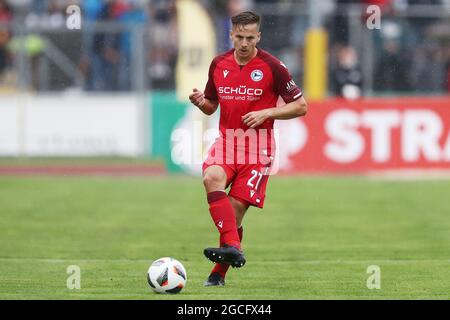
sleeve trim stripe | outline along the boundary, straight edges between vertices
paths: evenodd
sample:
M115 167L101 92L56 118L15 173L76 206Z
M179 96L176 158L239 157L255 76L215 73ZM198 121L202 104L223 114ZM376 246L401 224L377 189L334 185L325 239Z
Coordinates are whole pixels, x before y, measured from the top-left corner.
M302 96L304 94L300 93L298 94L295 96L294 95L294 99L296 99Z

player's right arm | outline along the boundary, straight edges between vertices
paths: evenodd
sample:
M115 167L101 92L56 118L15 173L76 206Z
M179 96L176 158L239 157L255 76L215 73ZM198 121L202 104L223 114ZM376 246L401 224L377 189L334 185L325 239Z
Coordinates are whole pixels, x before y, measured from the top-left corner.
M188 96L191 102L191 103L198 107L204 114L209 115L213 114L217 109L218 107L218 101L210 100L206 98L204 93L196 88L194 88L192 94Z

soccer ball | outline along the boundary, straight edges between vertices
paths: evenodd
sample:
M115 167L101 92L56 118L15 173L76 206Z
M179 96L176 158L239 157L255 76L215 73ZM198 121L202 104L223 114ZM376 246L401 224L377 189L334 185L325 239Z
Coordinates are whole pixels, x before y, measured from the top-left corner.
M187 275L186 271L184 267L178 260L168 257L164 257L157 260L153 262L149 268L147 273L147 277L148 283L153 290L157 293L169 293L174 294L178 293L185 287L187 279Z

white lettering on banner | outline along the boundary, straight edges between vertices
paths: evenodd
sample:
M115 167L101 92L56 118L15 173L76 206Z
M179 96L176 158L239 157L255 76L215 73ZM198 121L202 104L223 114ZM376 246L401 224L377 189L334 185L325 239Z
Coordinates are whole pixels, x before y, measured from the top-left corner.
M404 115L402 135L402 155L405 161L413 162L419 160L422 151L424 158L430 161L437 161L441 160L441 152L439 144L439 140L442 134L443 128L442 122L439 116L434 112L430 110L419 110L415 111L406 111Z
M344 109L337 111L330 114L325 121L325 131L332 140L325 145L324 152L327 157L336 162L343 163L348 163L356 161L364 153L364 140L360 133L357 130L359 126L359 117L357 113L351 110Z
M371 129L371 142L372 147L371 152L373 160L380 163L388 161L391 157L391 130L400 125L400 112L393 110L370 110L363 112L361 119L362 125Z
M445 161L450 161L450 131L445 137L443 121L439 115L434 110L409 110L402 112L398 110L365 110L360 113L346 109L342 109L330 113L325 121L325 130L330 139L325 145L324 153L330 160L340 163L350 163L356 161L363 155L367 143L371 144L370 157L375 163L384 163L392 159L392 130L400 127L401 135L401 156L404 161L411 162L419 161L421 156L428 161L432 162ZM365 141L364 137L360 131L361 127L371 130L370 141ZM445 138L442 150L439 142Z

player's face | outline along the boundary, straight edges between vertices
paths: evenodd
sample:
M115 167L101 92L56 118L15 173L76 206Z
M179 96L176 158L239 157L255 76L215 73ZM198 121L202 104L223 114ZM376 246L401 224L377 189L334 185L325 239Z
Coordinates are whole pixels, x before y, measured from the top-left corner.
M238 59L242 61L246 61L250 59L254 56L256 50L256 46L259 42L261 37L261 33L259 32L259 28L258 24L250 24L243 26L235 26L232 30L230 36Z

